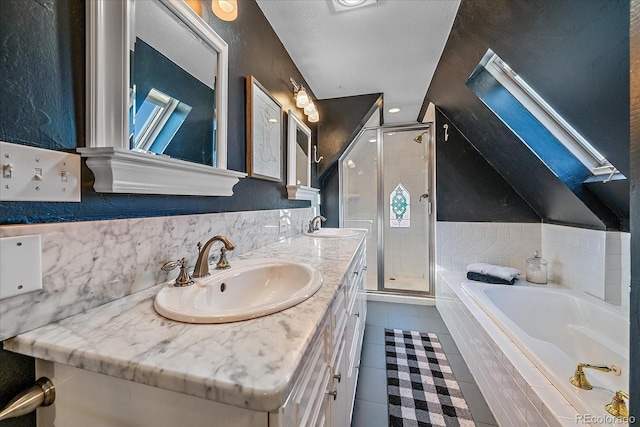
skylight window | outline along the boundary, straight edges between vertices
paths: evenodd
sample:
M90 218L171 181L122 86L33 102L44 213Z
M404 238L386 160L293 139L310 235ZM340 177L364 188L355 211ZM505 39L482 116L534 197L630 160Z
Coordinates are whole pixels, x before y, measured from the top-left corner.
M484 69L508 92L558 141L581 163L589 170L592 175L612 175L617 172L614 166L600 153L537 93L505 62L499 56L489 49L482 59L479 65L470 80L480 71ZM527 144L535 152L531 144ZM505 120L496 113L504 122Z

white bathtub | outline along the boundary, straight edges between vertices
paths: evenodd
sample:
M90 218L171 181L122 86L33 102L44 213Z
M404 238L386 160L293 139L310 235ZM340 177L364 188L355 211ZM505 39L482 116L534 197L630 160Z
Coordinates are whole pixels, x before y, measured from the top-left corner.
M611 399L616 390L628 391L628 369L629 318L625 311L583 293L562 288L554 288L543 286L518 286L490 285L473 282L464 282L461 289L471 297L521 350L580 414L605 414L604 407ZM585 373L594 388L587 391L575 387L568 381L578 363L610 366L614 364L620 367L622 374L618 375L585 369Z

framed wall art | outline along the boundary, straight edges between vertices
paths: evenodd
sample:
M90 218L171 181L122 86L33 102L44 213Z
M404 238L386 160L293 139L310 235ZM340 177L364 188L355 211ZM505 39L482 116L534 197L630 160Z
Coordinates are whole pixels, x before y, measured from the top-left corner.
M282 140L283 130L283 108L253 76L248 76L246 80L247 92L247 128L246 132L247 142L247 170L248 176L275 181L282 182L283 146Z

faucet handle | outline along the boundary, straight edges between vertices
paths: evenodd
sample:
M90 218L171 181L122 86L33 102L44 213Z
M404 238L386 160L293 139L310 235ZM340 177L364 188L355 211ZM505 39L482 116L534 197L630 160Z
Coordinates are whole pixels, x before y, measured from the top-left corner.
M610 404L605 405L605 409L612 415L616 417L625 417L625 418L629 416L628 410L624 400L625 398L629 401L629 394L619 389L615 394Z
M193 279L192 279L187 270L188 266L188 262L186 258L181 259L176 261L171 261L164 263L160 270L166 271L170 271L180 266L180 272L174 283L174 286L179 287L183 287L188 286L194 283Z
M226 254L227 250L224 246L221 248L219 261L217 262L216 267L217 270L226 269L230 268L231 266L226 257Z

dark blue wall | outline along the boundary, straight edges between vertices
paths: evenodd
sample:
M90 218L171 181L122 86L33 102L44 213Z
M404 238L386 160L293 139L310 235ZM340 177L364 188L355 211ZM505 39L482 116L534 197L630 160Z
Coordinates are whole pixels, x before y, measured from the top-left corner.
M452 122L440 111L436 109L436 183L437 221L472 222L509 222L538 223L542 220L535 212L494 169L456 128ZM444 124L448 124L448 141L444 140Z
M85 41L84 4L83 0L3 0L0 10L0 65L2 72L0 79L0 140L58 150L72 150L84 144L85 115L84 45ZM93 178L89 169L83 168L82 203L0 202L0 224L30 223L191 214L231 211L308 207L310 202L287 200L285 184L255 179L243 179L234 187L234 195L230 197L170 196L95 193L91 187ZM304 116L293 102L289 76L309 88L255 1L241 1L238 19L233 22L222 22L211 13L210 2L203 2L206 20L229 43L229 87L228 168L246 172L245 152L245 76L252 75L276 97L286 111L290 108ZM316 125L310 124L315 141Z

